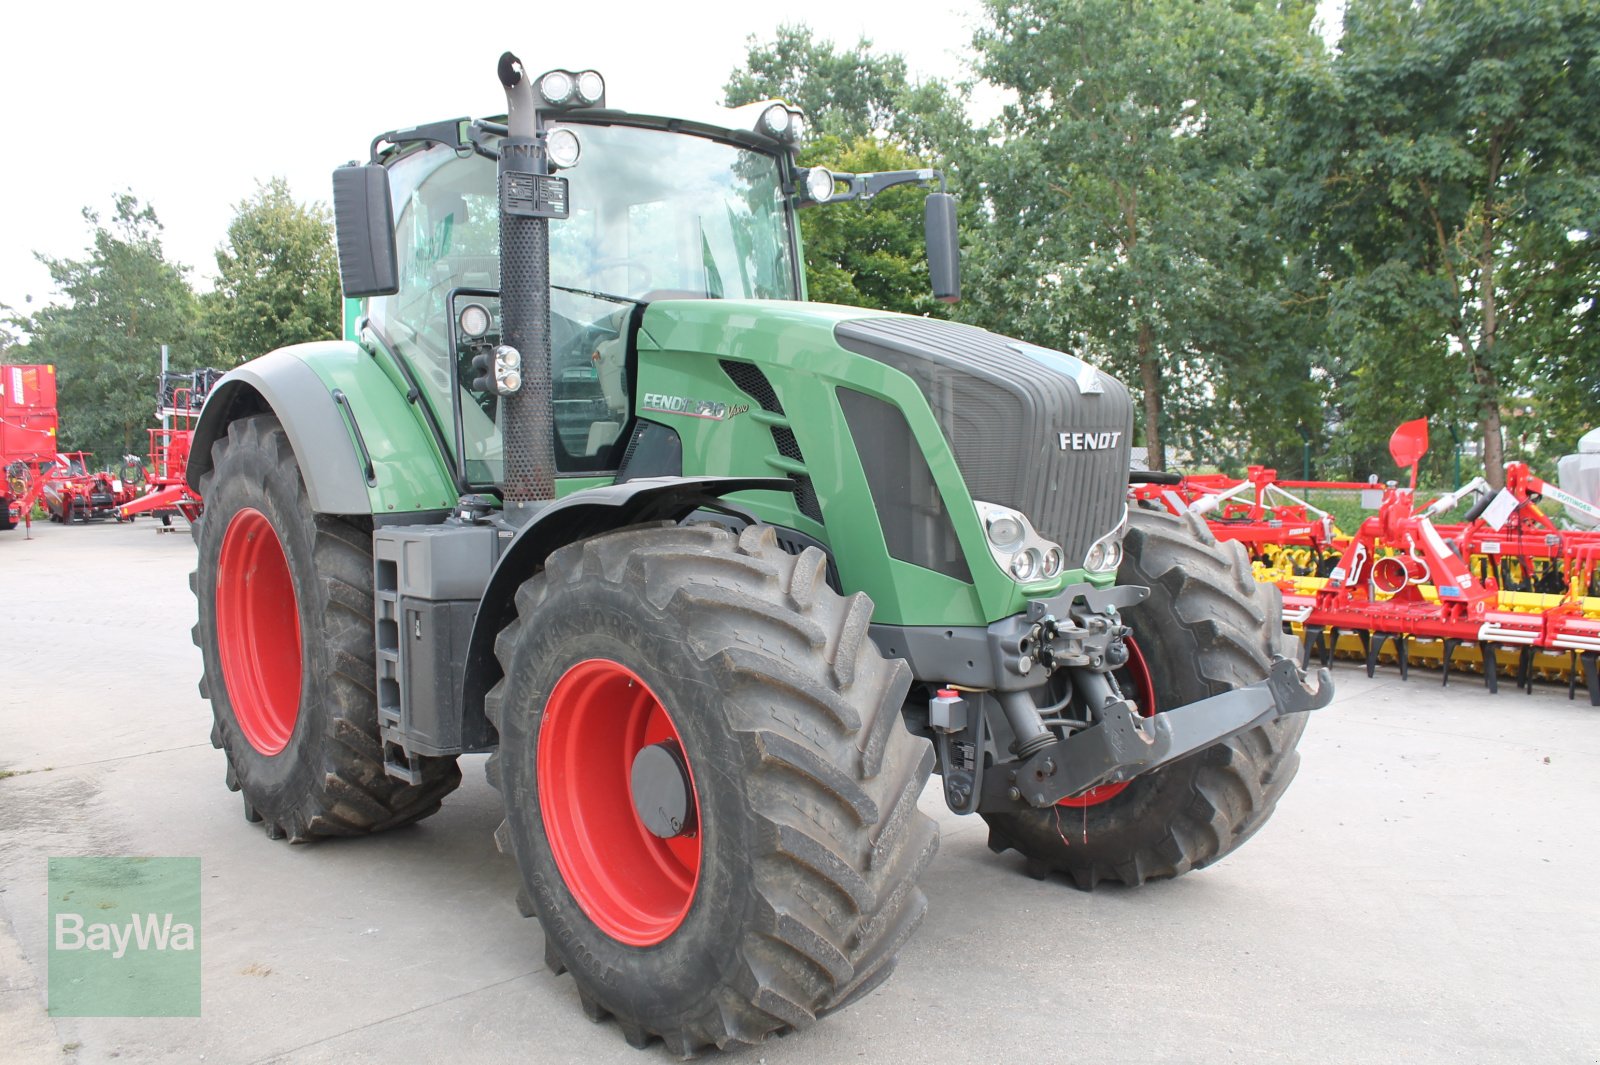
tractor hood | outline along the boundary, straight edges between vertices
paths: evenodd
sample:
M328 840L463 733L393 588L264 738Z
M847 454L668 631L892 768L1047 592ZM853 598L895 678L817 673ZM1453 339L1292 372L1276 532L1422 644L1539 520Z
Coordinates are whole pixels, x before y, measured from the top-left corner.
M1125 386L1077 357L958 323L820 304L773 301L667 300L650 304L644 317L640 343L669 350L713 352L792 366L800 373L825 376L844 388L882 376L883 368L910 379L936 419L971 498L1023 511L1041 534L1062 547L1067 569L1081 567L1093 543L1117 528L1124 516L1134 410ZM869 442L874 451L907 455L903 442L884 438ZM883 427L883 434L906 431L900 424ZM771 383L782 394L785 382L779 376Z

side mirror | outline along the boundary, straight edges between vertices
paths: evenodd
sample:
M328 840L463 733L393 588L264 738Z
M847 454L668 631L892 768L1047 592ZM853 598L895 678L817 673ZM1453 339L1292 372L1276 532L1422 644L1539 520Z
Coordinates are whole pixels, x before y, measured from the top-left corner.
M932 291L936 299L949 303L959 302L960 296L960 271L959 246L954 197L948 193L932 192L927 195L925 203L925 239Z
M337 248L342 288L345 298L355 298L396 294L399 289L397 257L393 228L392 200L386 169L380 164L370 163L365 165L340 167L333 172L333 194Z

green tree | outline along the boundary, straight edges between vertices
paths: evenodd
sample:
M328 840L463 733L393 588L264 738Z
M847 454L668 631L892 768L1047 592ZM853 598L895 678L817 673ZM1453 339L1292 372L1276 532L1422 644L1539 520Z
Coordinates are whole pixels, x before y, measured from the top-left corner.
M226 364L230 366L290 344L338 337L340 326L340 289L331 218L326 207L318 203L303 205L295 201L284 178L258 185L255 196L237 204L225 243L216 253L218 273L216 289L203 300L206 324Z
M902 56L877 53L865 38L848 52L815 37L805 26L783 26L770 44L750 39L746 66L733 72L725 87L725 103L732 107L777 97L804 110L812 131L799 156L801 166L824 166L837 173L860 173L941 166L934 142L947 144L971 133L955 96L940 82L910 83ZM949 307L932 299L929 291L922 218L926 189L905 186L889 189L871 202L810 206L800 215L809 295L813 300L925 315L948 316Z
M746 67L734 71L725 86L725 104L733 107L769 99L782 99L803 109L814 131L850 141L894 126L898 117L897 100L909 90L905 60L897 54L875 54L870 41L862 37L851 51L842 51L830 41L815 39L809 27L794 24L780 26L773 41L762 44L754 35L748 39Z
M153 424L161 343L170 345L173 366L182 368L196 365L197 300L186 278L187 267L166 260L160 237L162 227L153 209L127 191L114 197L114 212L108 224L88 207L82 212L93 231L86 258L68 259L39 254L63 300L12 320L30 339L7 355L16 361L56 364L62 447L94 451L102 463L114 462L122 453L143 453L148 445L144 430Z
M1592 306L1567 283L1574 258L1593 264L1594 224L1600 208L1600 10L1586 0L1350 0L1338 57L1327 74L1304 78L1287 147L1306 169L1294 193L1329 284L1330 318L1343 322L1343 381L1359 385L1351 402L1392 423L1426 413L1477 427L1487 477L1497 485L1502 477L1506 409L1528 399L1523 390L1582 388L1583 368L1593 365ZM1425 403L1424 409L1398 410L1397 397ZM1532 376L1518 384L1518 366Z
M923 223L923 205L928 189L908 185L890 188L867 203L822 204L807 208L800 214L809 296L814 301L940 317L949 316L949 306L934 299L930 291ZM803 165L825 165L836 172L865 173L919 168L925 164L907 152L869 137L860 137L846 145L833 137L824 137L807 146L801 157Z
M1299 370L1298 381L1309 382L1306 351L1280 348L1285 252L1270 231L1263 204L1271 95L1279 71L1320 49L1310 33L1311 5L1291 2L1269 8L1206 0L986 0L989 25L976 36L978 73L1017 96L990 133L995 145L974 164L991 222L972 261L975 288L993 297L974 310L992 328L1020 322L1035 340L1084 353L1125 378L1141 396L1142 432L1152 468L1165 468L1167 441L1178 437L1194 448L1225 454L1237 446L1245 427L1226 425L1231 401L1259 397L1260 365ZM1310 393L1291 376L1278 390L1295 389L1298 408Z

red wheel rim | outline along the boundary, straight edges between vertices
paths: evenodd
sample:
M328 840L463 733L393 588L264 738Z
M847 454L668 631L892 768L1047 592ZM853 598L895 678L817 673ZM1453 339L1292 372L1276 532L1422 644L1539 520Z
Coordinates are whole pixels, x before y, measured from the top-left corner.
M1132 698L1140 714L1147 718L1157 712L1154 688L1145 658L1135 641L1129 637L1126 641L1129 652L1129 658L1124 677L1132 682ZM1099 805L1112 799L1128 787L1131 781L1125 781L1093 787L1076 796L1071 796L1058 801L1057 806L1081 808Z
M644 747L670 740L687 751L671 718L657 696L632 670L611 660L590 659L573 666L558 680L548 699L540 731L536 766L540 806L546 835L565 884L586 915L606 934L627 945L647 947L664 941L680 927L694 899L701 865L700 831L664 840L653 834L638 818L631 792L631 771L635 757ZM691 767L688 779L698 826L700 809Z
M224 533L217 572L216 625L222 672L233 714L246 740L257 752L270 757L285 749L298 719L302 675L301 644L297 602L287 560L279 538L263 512L246 507L235 514Z

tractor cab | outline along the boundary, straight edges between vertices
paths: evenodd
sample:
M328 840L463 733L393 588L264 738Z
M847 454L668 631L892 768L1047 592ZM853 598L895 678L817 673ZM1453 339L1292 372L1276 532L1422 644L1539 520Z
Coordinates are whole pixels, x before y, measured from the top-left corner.
M799 112L778 101L748 105L699 121L630 113L605 107L603 81L597 73L554 71L538 79L537 134L557 197L548 207L548 327L556 476L617 470L634 401L627 349L640 307L663 300L703 299L799 301L807 297L796 212L801 206L869 197L892 185L940 180L931 169L860 175L797 166L796 152L805 121ZM336 172L335 195L341 229L380 225L382 193L389 195L393 249L378 248L377 265L392 252L393 270L367 297L363 314L346 315L353 340L358 322L411 367L448 441L463 488L491 491L505 481L499 398L521 386L522 366L495 366L493 354L502 344L500 228L501 198L496 161L510 128L502 121L461 119L382 134L375 141L370 164ZM954 249L954 215L947 195L935 193L930 217L930 248ZM953 253L936 258L936 290L952 299L957 286ZM341 236L342 266L361 268L344 253L360 242ZM354 179L381 167L382 185ZM579 85L599 93L585 98Z

